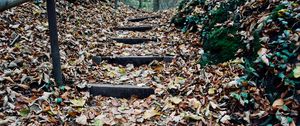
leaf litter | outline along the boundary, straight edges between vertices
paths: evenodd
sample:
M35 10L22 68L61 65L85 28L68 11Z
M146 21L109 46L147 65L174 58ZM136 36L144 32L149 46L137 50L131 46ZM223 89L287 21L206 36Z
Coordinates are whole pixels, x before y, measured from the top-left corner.
M59 125L124 125L214 125L243 124L243 121L249 121L255 118L262 118L273 109L284 108L285 101L278 99L271 105L268 100L264 97L258 87L239 83L237 78L244 73L242 68L236 60L217 65L208 66L203 69L198 64L202 49L198 43L199 36L192 33L183 33L168 23L175 10L159 11L163 18L135 23L129 22L125 19L138 15L153 15L157 13L144 13L122 4L113 17L113 4L100 1L92 4L84 3L76 5L63 1L57 1L57 13L62 66L67 86L55 87L51 73L52 66L50 62L48 28L45 2L38 6L32 3L28 3L5 11L0 15L0 90L2 107L0 113L0 124L19 125L44 125L48 124ZM155 94L145 99L120 99L105 97L91 97L88 92L82 91L78 88L87 83L101 83L99 82L114 83L124 83L146 85L155 88ZM114 65L103 62L99 65L93 65L91 57L95 55L111 55L115 56L134 55L175 55L176 59L171 63L156 62L149 65L144 65L139 67ZM160 41L146 43L139 45L128 45L111 42L111 37L121 37L125 38L136 37L158 37ZM116 26L134 25L149 24L157 27L147 32L140 32L114 31L110 29ZM12 48L8 44L14 33L21 35L21 39ZM250 102L254 104L252 111L242 111L248 108L244 105ZM295 79L299 77L299 67L293 71ZM250 92L256 94L252 99L246 95ZM239 89L240 85L247 89L246 92ZM285 117L280 120L290 120ZM261 55L267 53L262 50ZM268 63L265 57L263 62Z

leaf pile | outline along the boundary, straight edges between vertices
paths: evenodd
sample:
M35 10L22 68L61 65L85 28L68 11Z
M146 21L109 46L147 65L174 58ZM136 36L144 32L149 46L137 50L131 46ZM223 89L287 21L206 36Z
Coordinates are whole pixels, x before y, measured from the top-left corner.
M175 10L161 11L157 13L147 13L132 9L122 4L118 10L113 9L113 3L102 2L75 4L62 0L56 2L57 10L61 60L66 86L58 86L53 82L51 71L53 66L50 62L48 28L45 2L38 5L28 3L1 13L0 18L0 100L1 109L0 114L0 123L10 125L107 125L228 125L237 125L258 124L267 119L278 109L277 115L288 113L295 116L277 116L282 120L291 121L291 118L297 117L298 109L289 106L298 106L292 101L283 97L272 104L264 95L264 90L251 81L241 81L245 73L241 64L243 60L236 60L217 65L212 65L202 69L198 63L200 56L203 52L199 45L200 34L188 33L183 33L168 23ZM102 83L100 82L117 84L124 83L135 84L139 86L147 85L155 89L155 94L145 99L119 99L99 96L95 98L83 89L87 83ZM176 59L170 64L155 61L150 64L137 67L131 65L123 66L103 62L95 66L91 60L93 55L151 55L175 55ZM113 37L122 37L126 38L135 37L158 37L158 42L135 45L127 45L113 42L109 39ZM157 27L145 33L139 32L116 31L111 29L116 26L137 25L149 24ZM155 15L160 13L163 18L135 23L126 22L126 19L130 17ZM298 68L293 70L295 77L298 77Z

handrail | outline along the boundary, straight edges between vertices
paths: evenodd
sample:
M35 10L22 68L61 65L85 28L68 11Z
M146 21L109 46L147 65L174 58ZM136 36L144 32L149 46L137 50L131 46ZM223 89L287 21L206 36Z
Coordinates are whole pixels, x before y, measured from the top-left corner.
M29 0L0 0L0 12L4 11L11 8L19 5L26 2L31 1Z

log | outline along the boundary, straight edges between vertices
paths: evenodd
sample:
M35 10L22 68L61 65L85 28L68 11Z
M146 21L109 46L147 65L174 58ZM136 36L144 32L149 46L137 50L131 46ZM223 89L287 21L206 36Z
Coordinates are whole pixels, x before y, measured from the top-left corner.
M140 31L141 32L151 30L153 27L149 25L146 25L142 26L130 26L116 27L112 29L118 30L122 30L135 31Z
M29 0L0 0L0 12L2 12L3 11L19 5L26 2L31 1Z
M151 41L157 41L157 38L150 38L152 39L146 38L112 38L112 40L122 43L129 44L138 44Z
M161 16L160 15L157 15L153 16L143 17L133 18L129 18L128 21L135 22L143 21L143 20L157 18L161 18Z
M170 62L174 59L174 56L124 56L120 57L104 56L94 56L92 59L95 64L99 64L103 61L107 61L109 63L113 63L122 65L133 64L135 66L139 66L147 64L149 64L155 60L159 61Z
M142 87L130 85L121 85L103 84L89 84L88 87L90 94L92 94L94 96L102 96L109 97L124 98L128 98L126 99L133 97L131 96L135 96L140 99L145 98L151 95L152 94L154 94L154 89L153 89L149 87Z

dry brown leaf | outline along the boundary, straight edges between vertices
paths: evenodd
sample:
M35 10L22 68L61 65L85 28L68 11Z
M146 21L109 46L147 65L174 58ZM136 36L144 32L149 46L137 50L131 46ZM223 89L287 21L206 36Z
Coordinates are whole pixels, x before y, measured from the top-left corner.
M275 100L272 105L273 109L277 109L282 107L284 105L284 101L281 97L280 99Z

